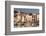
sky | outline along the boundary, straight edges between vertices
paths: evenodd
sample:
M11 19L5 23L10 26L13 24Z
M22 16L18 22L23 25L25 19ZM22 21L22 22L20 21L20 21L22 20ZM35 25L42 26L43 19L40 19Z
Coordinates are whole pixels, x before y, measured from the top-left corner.
M19 11L27 13L37 13L38 14L39 13L39 9L33 9L21 8L14 8L14 12L15 10L18 11Z

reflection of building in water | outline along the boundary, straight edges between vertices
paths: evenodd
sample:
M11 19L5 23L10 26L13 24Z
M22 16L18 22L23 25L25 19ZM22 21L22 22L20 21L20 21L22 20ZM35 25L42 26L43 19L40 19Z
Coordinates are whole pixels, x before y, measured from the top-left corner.
M23 26L27 27L32 26L38 26L39 24L39 14L35 14L29 13L20 12L21 11L14 13L14 17L15 15L14 20L16 22L14 22L16 26L20 27Z

